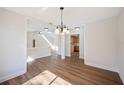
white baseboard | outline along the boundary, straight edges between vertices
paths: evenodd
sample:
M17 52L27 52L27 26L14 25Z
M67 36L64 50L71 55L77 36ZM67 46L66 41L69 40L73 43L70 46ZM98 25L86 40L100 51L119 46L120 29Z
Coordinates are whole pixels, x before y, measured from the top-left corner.
M31 48L26 50L28 50L27 53L28 56L34 59L40 58L44 57L51 56L51 52L49 48L45 47L47 48L42 47L40 48ZM42 51L42 52L41 53L41 51Z
M124 74L123 76L120 72L119 75L124 85Z
M71 57L71 55L70 55L66 55L64 56Z
M26 70L22 70L22 71L17 72L3 77L0 77L0 83L8 80L16 77L24 74L25 72L26 74Z
M79 55L80 60L81 59L83 59L85 58Z
M118 72L119 72L117 68L112 67L101 64L100 64L94 62L90 62L85 60L84 64L88 65L99 68L111 71Z
M36 59L47 57L51 56L51 54L46 54L48 55L44 55L35 57L33 58Z

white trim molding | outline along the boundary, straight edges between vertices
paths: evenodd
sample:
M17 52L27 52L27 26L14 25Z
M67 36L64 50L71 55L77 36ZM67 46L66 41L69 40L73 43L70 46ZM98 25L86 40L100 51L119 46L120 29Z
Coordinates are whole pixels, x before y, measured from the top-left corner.
M8 80L16 77L24 74L25 72L26 74L26 70L23 70L19 71L15 73L2 77L0 77L0 83Z

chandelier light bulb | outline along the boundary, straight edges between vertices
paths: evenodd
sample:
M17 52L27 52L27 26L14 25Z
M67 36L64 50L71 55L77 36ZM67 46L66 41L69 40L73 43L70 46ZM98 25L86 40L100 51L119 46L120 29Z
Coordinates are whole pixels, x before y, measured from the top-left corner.
M62 32L61 35L64 35L66 33Z
M58 28L56 28L55 33L58 34L60 33L58 32L60 32Z
M67 29L66 34L69 34L70 33L69 29Z
M63 33L66 33L67 31L67 29L65 27L63 30Z

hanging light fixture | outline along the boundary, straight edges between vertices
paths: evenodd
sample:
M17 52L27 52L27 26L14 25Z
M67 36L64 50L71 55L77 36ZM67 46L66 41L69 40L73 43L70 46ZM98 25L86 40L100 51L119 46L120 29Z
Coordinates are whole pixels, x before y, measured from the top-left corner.
M60 7L61 13L61 24L59 25L57 25L55 32L55 33L60 34L58 33L66 34L70 33L68 27L63 24L63 13L64 7Z

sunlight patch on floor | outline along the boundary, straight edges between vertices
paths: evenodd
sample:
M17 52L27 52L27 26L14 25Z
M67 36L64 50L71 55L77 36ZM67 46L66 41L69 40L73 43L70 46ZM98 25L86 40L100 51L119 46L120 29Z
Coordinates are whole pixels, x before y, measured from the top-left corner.
M23 84L24 85L72 85L70 83L59 77L51 72L47 70L45 70L45 71L36 76Z
M59 77L57 77L55 81L52 81L54 82L50 84L52 85L72 85L70 83Z

